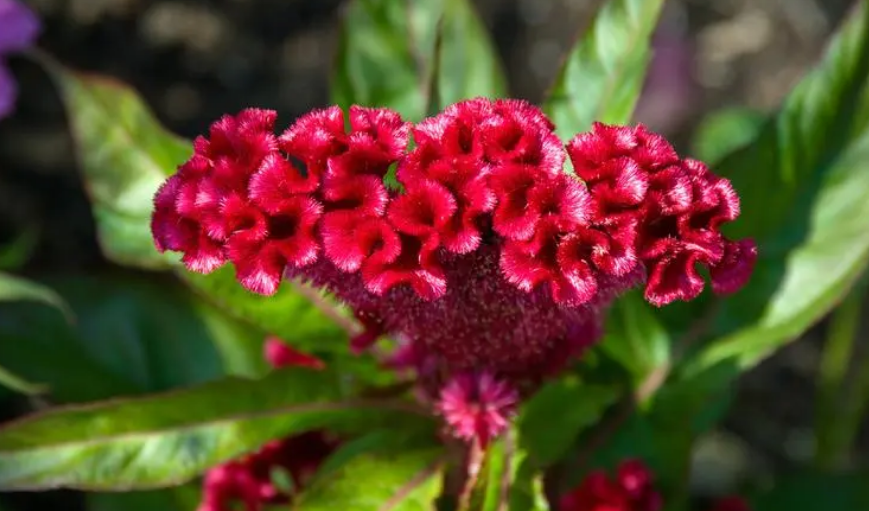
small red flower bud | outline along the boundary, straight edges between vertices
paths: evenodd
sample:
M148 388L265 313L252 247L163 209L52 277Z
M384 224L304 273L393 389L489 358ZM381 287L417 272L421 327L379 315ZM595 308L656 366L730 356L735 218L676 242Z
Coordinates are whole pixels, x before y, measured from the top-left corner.
M325 368L325 363L317 357L301 352L274 336L270 336L266 338L264 345L264 357L269 364L275 368L290 367L305 367L319 370Z
M604 471L595 471L588 474L576 488L562 497L559 503L558 511L659 511L663 505L660 495L654 488L652 474L644 464L638 460L626 460L620 464L617 469L615 478L610 478Z

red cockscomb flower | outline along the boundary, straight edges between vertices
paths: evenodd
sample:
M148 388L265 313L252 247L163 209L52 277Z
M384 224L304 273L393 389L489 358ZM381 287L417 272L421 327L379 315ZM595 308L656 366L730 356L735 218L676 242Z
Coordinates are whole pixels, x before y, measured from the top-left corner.
M391 334L439 369L435 388L457 373L490 374L499 381L537 380L560 370L599 336L602 309L621 291L644 283L648 301L656 305L693 298L704 288L697 264L708 267L715 292L733 292L746 282L756 254L752 242L727 240L718 229L738 216L738 200L729 182L713 175L699 162L681 159L663 138L637 128L595 125L592 132L578 135L565 148L554 132L554 126L539 109L523 101L475 99L456 104L412 127L391 110L350 107L348 131L337 106L305 115L278 138L271 134L275 113L253 109L215 123L210 140L198 139L194 156L157 192L153 228L158 249L181 251L191 270L208 272L229 259L236 267L239 281L250 290L265 294L275 293L283 274L329 290L358 313L369 332L354 340L354 349L363 348L382 334ZM574 164L575 175L562 170L567 155ZM388 186L386 177L392 167L399 186ZM416 145L406 151L411 134ZM437 401L438 387L428 392Z
M734 292L744 285L750 275L756 255L754 244L749 241L736 242L727 239L719 232L722 224L736 219L739 214L739 199L730 182L713 174L701 162L689 159L681 160L667 141L641 127L615 127L596 123L590 133L580 134L570 141L567 150L578 176L584 180L593 199L593 224L623 241L629 239L624 253L641 261L648 275L645 292L646 300L658 306L678 300L692 300L703 290L704 282L697 269L697 263L709 267L714 291L720 293Z
M621 463L617 470L616 477L612 478L603 471L596 471L589 473L575 489L561 498L558 508L559 511L659 511L662 506L661 495L654 489L652 473L638 460L628 460Z

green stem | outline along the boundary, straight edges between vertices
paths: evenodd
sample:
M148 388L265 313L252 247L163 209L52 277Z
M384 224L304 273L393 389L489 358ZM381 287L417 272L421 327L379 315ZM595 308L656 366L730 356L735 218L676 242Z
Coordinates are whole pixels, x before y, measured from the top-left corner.
M839 419L838 438L843 455L851 452L857 435L869 408L869 350L856 362L855 381L844 411Z
M846 391L846 380L853 355L855 341L860 325L860 315L862 306L863 290L862 286L857 286L835 310L831 317L827 338L821 359L817 381L815 424L815 431L817 442L815 457L815 465L822 469L831 469L843 462L856 430L856 424L850 424L841 412L842 398ZM865 389L862 393L868 393L869 389ZM869 364L869 359L864 363Z
M8 370L0 366L0 385L4 386L10 389L26 395L37 395L47 392L48 388L46 385L33 383L27 381Z

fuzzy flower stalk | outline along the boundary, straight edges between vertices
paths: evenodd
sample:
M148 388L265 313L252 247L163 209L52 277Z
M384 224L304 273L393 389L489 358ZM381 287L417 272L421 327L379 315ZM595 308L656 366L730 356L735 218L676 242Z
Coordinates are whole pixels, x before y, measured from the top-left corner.
M156 193L152 228L157 249L181 252L186 268L203 274L232 263L240 284L254 293L273 295L284 278L298 279L327 290L352 309L367 331L350 342L360 351L385 334L403 343L390 364L416 370L420 385L457 436L468 440L493 438L505 428L522 391L559 372L601 336L602 312L619 293L641 285L649 302L657 306L697 297L706 285L700 269L705 268L716 293L733 293L748 280L756 254L753 242L727 240L719 228L739 215L739 200L729 181L714 175L702 162L681 158L666 140L642 127L595 125L590 132L578 134L565 144L555 135L553 123L536 107L520 100L475 98L455 104L413 126L388 108L350 107L347 118L339 107L311 111L277 136L273 111L250 109L214 122L208 136L195 139L193 156ZM569 157L574 171L564 171Z

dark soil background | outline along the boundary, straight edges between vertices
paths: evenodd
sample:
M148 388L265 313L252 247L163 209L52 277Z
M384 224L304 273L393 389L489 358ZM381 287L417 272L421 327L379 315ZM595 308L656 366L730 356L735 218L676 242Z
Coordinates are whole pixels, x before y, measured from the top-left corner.
M284 122L312 108L325 105L338 16L342 7L340 0L30 0L45 22L40 46L72 67L113 75L135 86L167 126L185 136L195 136L222 114L253 105L277 109ZM846 14L852 0L669 0L656 40L657 54L636 118L670 135L686 151L693 128L709 112L725 106L745 106L764 111L774 108L823 50L824 42ZM77 175L62 106L47 76L33 64L18 58L11 63L22 88L17 114L0 123L0 242L28 228L38 228L39 243L25 271L93 271L106 265L95 243L93 221ZM721 433L698 451L697 491L716 493L767 470L785 468L808 461L813 452L812 405L822 326L743 377L734 406ZM552 79L562 56L599 2L592 0L474 0L506 65L513 96L539 102ZM13 499L20 510L73 509L69 500Z

